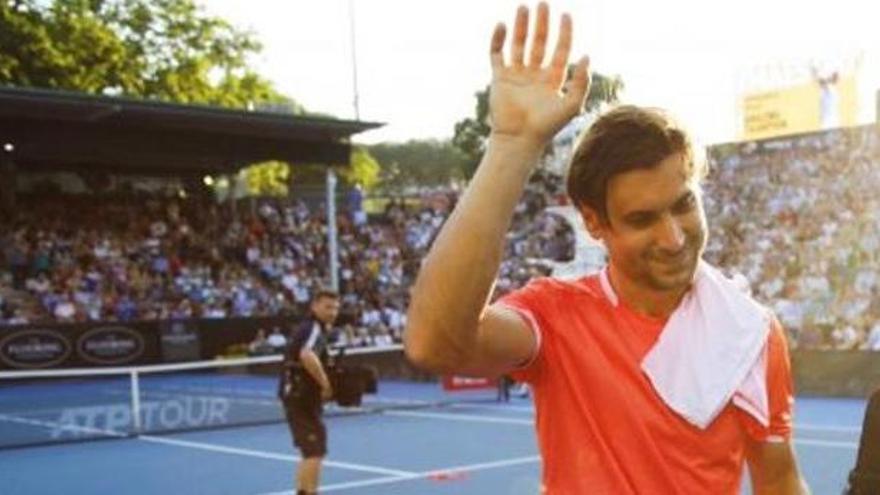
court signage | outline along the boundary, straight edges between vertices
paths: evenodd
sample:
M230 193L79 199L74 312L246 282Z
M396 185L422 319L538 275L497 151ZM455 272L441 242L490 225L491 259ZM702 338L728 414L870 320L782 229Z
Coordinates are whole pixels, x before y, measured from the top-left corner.
M146 432L189 430L225 425L229 423L229 415L232 402L228 398L216 397L193 396L166 400L149 400L141 403L140 415L141 431ZM93 437L97 436L120 437L129 435L133 430L132 411L131 406L125 403L106 405L74 407L62 410L55 421L35 421L51 429L49 435L52 439Z
M66 360L71 353L72 347L69 340L58 331L49 329L25 329L9 333L0 340L0 360L9 367L21 369L46 368L55 366Z
M442 380L443 389L447 391L473 390L482 389L493 388L497 387L497 381L494 379L479 377L469 377L463 376L449 375L443 377Z
M161 350L163 361L167 362L184 361L190 361L199 359L201 351L199 333L193 321L168 321L159 323L161 331Z
M143 336L138 332L129 328L121 326L108 326L91 329L79 336L77 348L80 358L88 363L112 365L129 363L136 360L143 354L145 345Z

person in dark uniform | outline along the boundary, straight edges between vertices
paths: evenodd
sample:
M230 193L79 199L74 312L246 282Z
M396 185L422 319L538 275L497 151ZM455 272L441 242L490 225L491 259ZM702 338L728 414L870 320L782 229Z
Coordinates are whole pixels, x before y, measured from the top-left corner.
M321 290L316 292L310 304L310 315L296 327L291 334L283 363L279 388L279 395L283 403L295 445L301 452L302 460L298 465L295 482L298 495L311 495L317 493L322 461L327 452L326 428L322 419L323 402L333 398L333 389L326 370L328 363L327 336L339 312L340 303L338 294L330 290Z

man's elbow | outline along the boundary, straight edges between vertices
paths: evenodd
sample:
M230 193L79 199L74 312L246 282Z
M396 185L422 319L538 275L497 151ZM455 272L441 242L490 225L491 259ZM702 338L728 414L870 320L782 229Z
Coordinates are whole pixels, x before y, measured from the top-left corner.
M421 369L432 372L438 373L441 364L437 358L436 353L432 352L432 347L425 337L418 334L417 330L414 330L411 325L407 325L406 329L403 336L404 349L406 357L412 364Z
M753 491L754 495L811 495L811 492L806 482L800 478L794 478L782 482L766 485L753 485Z
M420 331L413 326L408 324L403 337L404 348L407 359L415 366L426 371L437 374L447 374L455 371L455 360L451 359L442 352L442 347L438 345L429 338L429 336Z
M750 445L748 451L750 472L752 477L753 491L754 495L775 495L779 494L792 495L810 495L810 489L800 474L791 445L787 443L771 444L766 444Z

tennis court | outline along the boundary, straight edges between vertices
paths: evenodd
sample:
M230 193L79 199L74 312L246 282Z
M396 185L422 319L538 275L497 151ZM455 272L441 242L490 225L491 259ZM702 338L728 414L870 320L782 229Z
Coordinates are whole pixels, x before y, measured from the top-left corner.
M155 493L260 495L291 493L293 473L298 459L285 424L280 422L280 407L274 396L275 377L269 374L192 373L140 378L140 436L128 436L131 425L129 378L19 384L3 384L0 400L0 442L8 446L17 442L30 446L0 449L0 477L4 494L151 494ZM535 494L539 487L540 466L532 427L533 409L529 399L514 398L508 403L495 403L491 391L450 396L436 383L382 381L377 395L366 397L362 409L330 411L327 421L330 434L330 453L322 477L322 493L394 494ZM801 466L815 494L839 494L849 471L854 463L866 400L800 397L796 405L796 445ZM88 438L108 441L77 441Z

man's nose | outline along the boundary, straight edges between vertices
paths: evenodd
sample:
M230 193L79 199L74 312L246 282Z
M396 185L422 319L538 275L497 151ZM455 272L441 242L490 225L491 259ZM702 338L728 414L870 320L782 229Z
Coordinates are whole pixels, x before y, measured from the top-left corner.
M666 215L659 225L658 239L657 246L663 250L672 253L677 253L684 247L686 237L680 221L674 215Z

